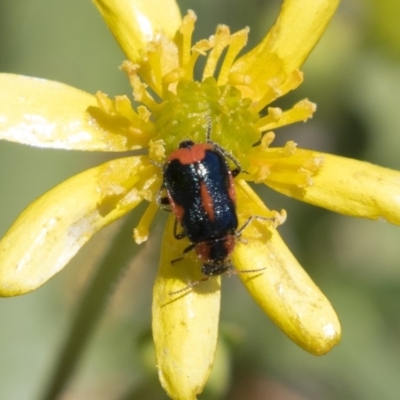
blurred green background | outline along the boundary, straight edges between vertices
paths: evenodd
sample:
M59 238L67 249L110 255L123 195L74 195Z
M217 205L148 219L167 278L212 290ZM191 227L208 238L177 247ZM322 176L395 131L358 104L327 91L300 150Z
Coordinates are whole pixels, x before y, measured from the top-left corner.
M224 278L220 345L214 373L201 399L340 400L400 399L400 229L382 221L376 222L349 218L296 202L260 186L259 191L270 208L287 210L289 217L280 232L300 262L332 302L342 322L343 342L329 354L319 358L306 353L286 338L258 308L236 278ZM285 106L306 97L318 104L318 111L311 121L277 131L277 144L293 139L301 146L373 162L391 168L400 169L400 27L400 3L396 0L344 0L323 38L304 66L305 80L303 85L284 99ZM131 92L124 75L117 69L124 58L91 1L15 0L0 2L0 70L60 81L93 93L99 90L113 95ZM132 241L120 252L131 252L134 259L114 288L104 313L61 399L167 399L158 383L148 334L151 320L151 289L157 269L158 250L165 216L159 212L150 241L138 248ZM99 233L78 255L65 270L36 292L16 298L0 299L0 399L23 400L40 399L49 381L87 282L120 224L116 224ZM0 235L4 234L12 222L31 201L64 179L106 159L104 155L39 149L2 142L0 146ZM180 0L180 10L194 9L198 16L196 39L210 36L219 22L227 24L234 30L251 26L250 46L254 45L267 31L277 15L281 2L273 0ZM128 226L135 227L133 214Z

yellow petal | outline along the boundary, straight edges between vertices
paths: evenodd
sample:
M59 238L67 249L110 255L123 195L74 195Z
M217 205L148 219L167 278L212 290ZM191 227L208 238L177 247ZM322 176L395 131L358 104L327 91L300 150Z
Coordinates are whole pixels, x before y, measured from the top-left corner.
M10 74L0 74L0 139L41 147L81 150L122 151L130 150L129 141L126 136L111 133L103 129L97 128L86 111L88 107L97 105L96 98L92 95L61 83L35 78Z
M268 185L280 192L303 201L340 213L352 216L374 219L383 219L394 224L400 225L400 172L357 160L299 149L303 152L307 152L314 157L320 158L323 162L319 171L312 179L311 185L301 189L293 185L275 186L272 182Z
M141 60L148 43L158 39L161 33L172 39L179 27L181 22L181 17L180 12L175 0L93 0L123 51L130 61L137 62Z
M189 400L196 399L197 394L201 393L212 368L216 348L220 303L220 277L214 277L205 282L200 283L191 289L176 293L190 283L202 278L200 271L201 266L192 251L185 259L171 264L171 260L181 257L184 249L189 243L185 240L177 240L172 236L174 219L170 216L164 235L160 266L153 293L153 322L152 326L157 358L157 366L161 383L171 398Z
M321 355L327 352L340 341L341 329L337 316L330 303L302 268L270 223L263 221L254 221L243 231L243 237L248 243L238 243L233 256L233 261L236 268L240 270L259 269L266 268L259 272L238 274L254 299L278 326L295 342L304 349L315 355ZM245 219L252 214L265 215L267 209L245 182L241 182L237 192L239 211Z
M307 1L285 0L280 13L273 27L259 45L239 59L232 68L232 72L244 74L251 77L250 86L254 93L254 100L261 99L270 86L279 91L280 86L284 86L285 82L295 70L301 66L320 38L339 4L339 0L311 0Z
M34 290L62 269L84 244L99 230L133 209L147 194L148 188L142 189L143 185L151 184L150 176L154 176L154 167L148 161L147 157L129 157L108 162L77 175L57 186L31 204L18 218L0 242L0 296L15 296Z

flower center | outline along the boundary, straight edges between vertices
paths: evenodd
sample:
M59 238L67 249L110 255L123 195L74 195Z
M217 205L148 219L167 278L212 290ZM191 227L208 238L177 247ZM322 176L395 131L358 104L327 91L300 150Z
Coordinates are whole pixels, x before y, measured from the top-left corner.
M150 155L155 161L162 162L165 156L177 148L180 142L190 139L195 142L205 142L208 128L211 128L211 138L237 157L246 168L245 158L240 156L261 138L261 131L255 126L259 118L257 111L252 110L252 100L244 97L239 87L245 85L249 78L237 73L231 74L230 69L237 55L246 43L248 28L231 35L227 26L219 26L215 35L207 40L201 40L192 46L192 35L196 18L194 12L189 12L183 20L180 30L173 41L161 36L159 40L148 45L147 54L140 64L124 63L122 68L127 74L132 85L135 100L144 104L149 111L157 133L149 142ZM196 81L194 75L196 64L200 55L207 55L201 81Z
M249 108L250 100L242 98L240 91L230 85L218 86L216 80L211 77L201 82L183 80L179 82L176 88L176 93L170 93L163 101L157 114L156 124L158 133L154 140L162 140L167 154L177 148L180 142L189 139L195 142L205 142L207 130L211 127L211 139L217 142L224 148L239 158L241 154L246 154L253 144L259 140L261 136L260 132L255 128L255 123L258 119L258 114L251 112ZM245 159L240 159L241 163L245 163Z
M134 100L140 105L133 107L127 96L117 96L114 101L101 93L97 93L98 107L91 107L88 111L94 124L114 135L120 135L130 149L148 148L150 158L158 164L162 164L166 156L175 150L182 141L190 140L196 143L205 142L209 128L211 133L211 138L235 157L247 173L244 179L265 183L282 191L294 186L300 190L312 184L312 176L317 173L323 161L318 155L298 150L293 142L288 142L284 148L269 148L274 136L273 129L310 118L315 110L315 105L307 100L303 100L287 111L274 107L265 108L273 100L298 86L302 80L302 73L296 69L284 79L269 79L264 86L266 92L255 95L251 84L252 79L261 80L260 76L248 76L242 71L251 71L255 74L260 70L239 67L249 60L249 55L236 60L247 41L248 27L231 35L228 26L219 25L214 36L192 44L192 37L196 16L189 10L173 40L160 33L155 41L148 43L145 56L136 64L126 60L120 68L127 74L132 87ZM200 56L206 57L200 80L195 79L195 68ZM264 108L264 115L260 117L259 112ZM251 60L251 66L258 60Z

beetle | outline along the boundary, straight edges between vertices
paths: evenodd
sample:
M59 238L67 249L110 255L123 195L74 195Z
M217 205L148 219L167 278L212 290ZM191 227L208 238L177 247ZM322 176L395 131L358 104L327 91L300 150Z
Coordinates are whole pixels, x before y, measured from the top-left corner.
M241 167L238 161L219 145L211 140L209 128L206 142L196 143L190 140L182 141L177 149L168 156L163 166L163 183L161 189L166 191L167 196L162 198L159 192L158 201L164 210L169 206L175 217L174 234L176 239L188 238L191 243L184 251L184 255L193 249L201 261L204 278L191 283L177 293L192 287L203 281L207 280L212 276L228 273L236 273L232 265L230 258L236 243L242 232L254 219L270 219L259 216L251 216L239 230L236 209L236 199L235 188L233 179L241 172ZM236 272L259 272L262 268ZM230 170L228 160L236 167ZM181 257L170 262L173 263L182 259ZM179 224L181 231L177 232Z
M174 232L175 239L181 239L187 236L191 243L184 251L185 254L193 249L202 262L202 272L207 280L208 276L219 275L231 270L230 256L234 248L237 235L238 220L236 210L236 199L233 178L241 172L240 166L236 159L208 138L206 143L195 143L189 139L180 143L179 148L170 154L163 167L163 187L166 191L168 197L160 199L161 204L169 205L176 218ZM236 169L230 170L227 159L231 159ZM182 230L178 233L178 223Z

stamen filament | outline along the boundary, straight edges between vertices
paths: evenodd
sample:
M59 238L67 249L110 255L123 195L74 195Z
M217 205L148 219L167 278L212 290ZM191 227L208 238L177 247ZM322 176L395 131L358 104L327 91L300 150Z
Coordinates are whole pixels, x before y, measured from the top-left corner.
M316 110L316 105L312 103L306 99L301 101L296 104L290 109L284 112L278 108L268 108L268 115L260 119L254 126L261 131L271 130L279 127L291 124L296 122L305 121L310 118Z
M146 210L140 220L137 226L134 230L133 235L134 239L137 244L140 244L147 241L149 235L150 227L155 215L159 208L158 204L154 201L148 205Z
M218 85L225 85L228 81L230 70L236 58L239 53L247 43L248 34L250 29L248 27L230 36L229 47L220 70L219 76L217 81ZM242 74L241 74L243 76L247 76Z
M229 27L225 25L218 25L216 35L210 38L210 42L214 44L212 49L207 59L206 65L203 72L203 80L209 77L214 75L219 59L224 49L229 45L230 35Z
M190 64L191 56L192 36L194 29L194 25L197 18L195 14L192 10L189 10L187 15L183 19L182 24L180 28L180 32L182 35L182 44L180 48L180 66L185 69Z

